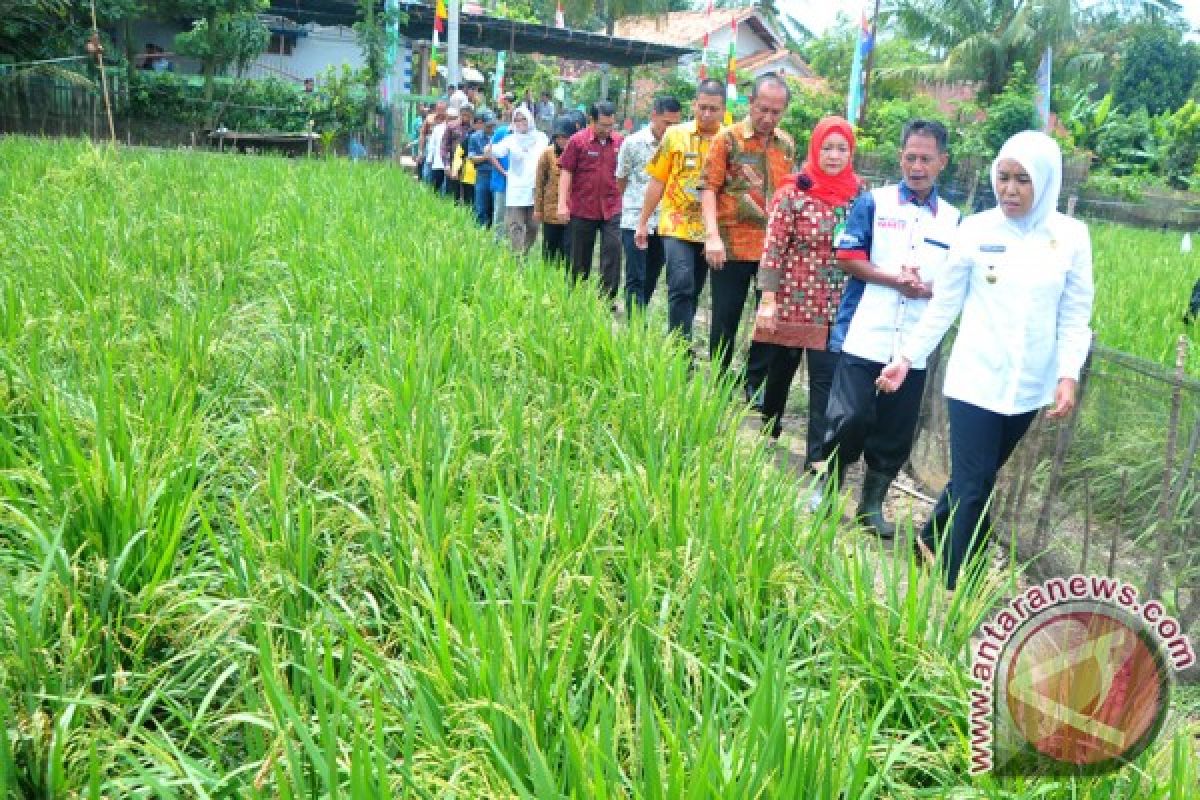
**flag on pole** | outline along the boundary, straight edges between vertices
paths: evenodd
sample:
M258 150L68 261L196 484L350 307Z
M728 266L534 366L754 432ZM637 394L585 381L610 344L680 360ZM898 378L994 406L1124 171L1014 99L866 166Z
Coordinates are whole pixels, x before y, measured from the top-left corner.
M446 29L446 22L448 18L448 11L444 0L437 0L436 5L433 29L435 34L445 33Z
M705 27L705 32L703 38L700 66L699 67L699 80L703 81L707 79L707 62L711 22L713 6L712 0L709 0L707 7Z
M735 16L731 22L731 36L728 54L726 82L727 83L726 94L727 103L731 104L737 101L737 78L736 74L737 66L736 52L737 30L737 20Z
M1036 103L1039 116L1041 120L1043 131L1050 132L1050 106L1052 79L1052 60L1053 56L1051 47L1047 47L1044 53L1036 75L1036 84L1037 94Z
M555 28L566 29L565 16L561 0L558 1L556 10L555 19Z
M445 0L437 0L435 8L435 17L433 25L432 42L429 64L430 76L435 80L438 76L438 71L437 52L439 45L439 34L444 33L446 29L446 22L448 15Z
M862 105L863 98L864 66L867 56L873 47L873 37L864 9L861 15L860 22L859 40L853 56L848 94L846 119L853 124L857 124L858 115Z

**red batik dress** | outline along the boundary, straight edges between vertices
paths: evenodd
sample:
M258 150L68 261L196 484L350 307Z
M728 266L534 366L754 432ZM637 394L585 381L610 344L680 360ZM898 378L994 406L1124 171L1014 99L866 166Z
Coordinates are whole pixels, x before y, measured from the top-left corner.
M776 310L774 331L757 326L753 334L753 340L795 348L826 349L841 297L845 275L838 266L833 244L837 232L843 226L852 201L835 207L809 195L794 184L777 192L767 228L763 254L757 274L757 285L760 290L775 292Z

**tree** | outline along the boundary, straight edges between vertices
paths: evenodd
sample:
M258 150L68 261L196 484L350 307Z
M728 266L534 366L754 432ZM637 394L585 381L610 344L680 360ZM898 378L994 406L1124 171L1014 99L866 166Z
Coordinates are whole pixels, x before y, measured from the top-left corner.
M1152 116L1181 107L1189 97L1200 68L1200 53L1195 45L1183 42L1183 32L1174 26L1160 23L1151 23L1137 27L1122 53L1113 88L1117 107L1127 112L1143 107Z
M1046 47L1059 44L1072 36L1076 19L1076 0L898 0L890 16L897 22L899 33L925 45L941 63L933 67L917 68L914 72L925 76L951 80L961 79L979 81L983 98L998 94L1004 87L1015 63L1038 64Z
M180 17L196 20L192 31L176 36L176 51L198 58L202 63L205 86L204 101L212 108L216 72L230 65L243 66L265 49L269 34L254 15L269 6L269 0L156 0L155 9L160 17ZM213 126L215 119L214 110L210 110L209 125Z

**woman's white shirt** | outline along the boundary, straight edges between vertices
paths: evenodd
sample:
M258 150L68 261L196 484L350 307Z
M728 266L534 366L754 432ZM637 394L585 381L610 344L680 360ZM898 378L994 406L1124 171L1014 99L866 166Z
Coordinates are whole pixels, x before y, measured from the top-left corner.
M548 138L541 131L535 130L524 135L511 133L499 142L491 146L491 152L498 159L508 155L510 160L507 172L506 207L526 207L534 205L534 189L538 161L542 153L549 144Z
M1086 224L1053 211L1044 224L1024 235L996 208L965 219L922 319L901 346L901 353L914 364L929 355L961 311L960 327L946 371L944 395L997 413L1020 414L1052 403L1059 378L1078 379L1091 344L1090 320L1094 295L1090 238Z

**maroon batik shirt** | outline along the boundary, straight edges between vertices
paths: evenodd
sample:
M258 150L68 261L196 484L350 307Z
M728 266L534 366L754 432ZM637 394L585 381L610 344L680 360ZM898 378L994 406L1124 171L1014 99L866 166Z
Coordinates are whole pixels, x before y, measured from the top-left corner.
M606 140L602 141L595 136L590 126L572 135L559 161L561 169L572 173L571 188L567 201L571 216L592 220L609 220L621 212L621 199L615 174L622 137L618 132L611 132Z

